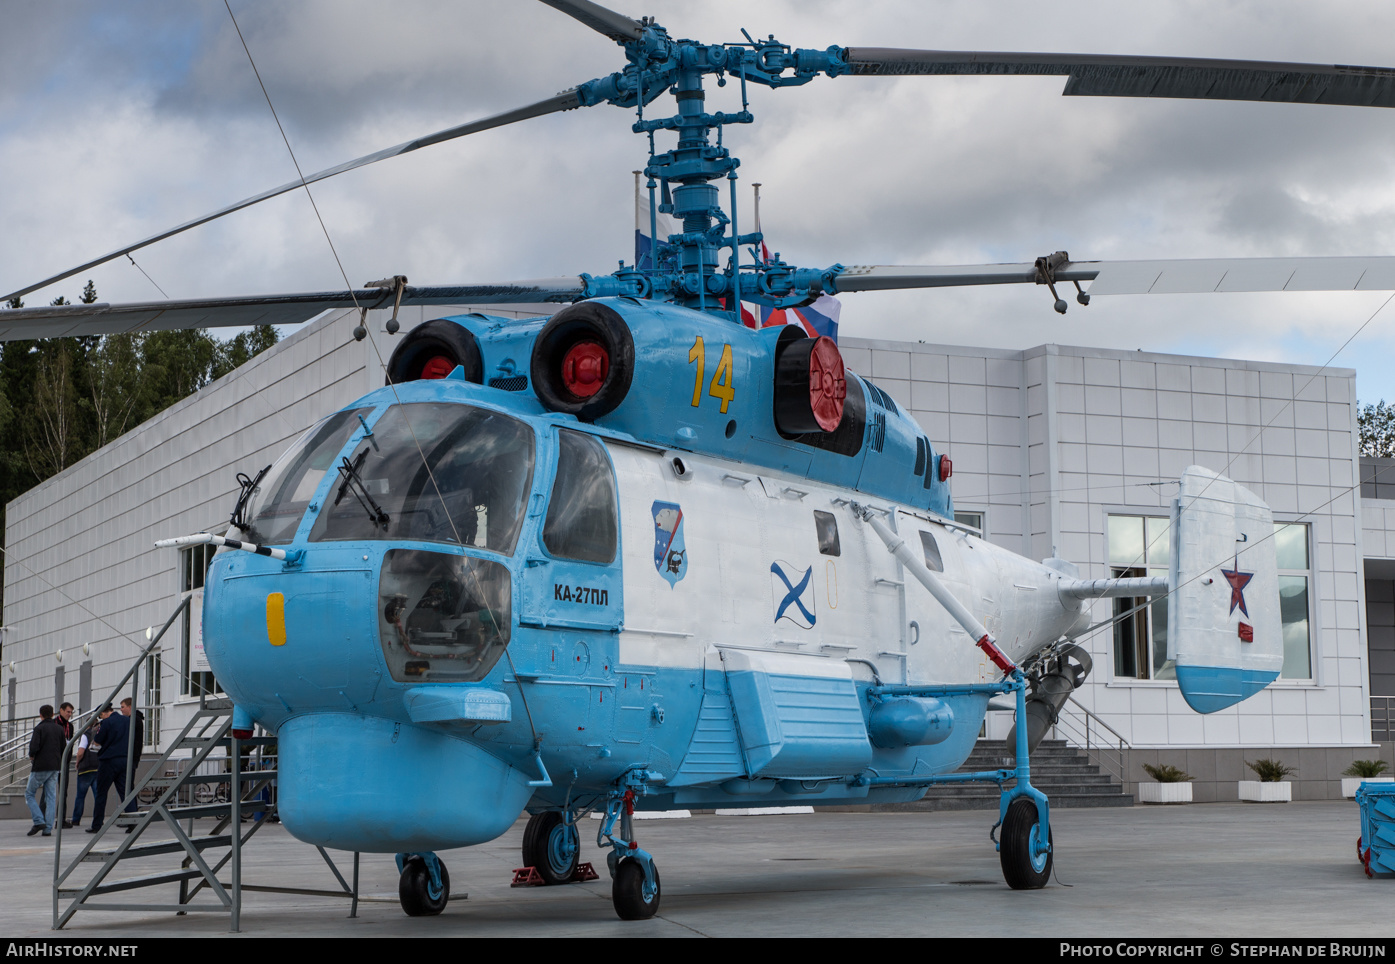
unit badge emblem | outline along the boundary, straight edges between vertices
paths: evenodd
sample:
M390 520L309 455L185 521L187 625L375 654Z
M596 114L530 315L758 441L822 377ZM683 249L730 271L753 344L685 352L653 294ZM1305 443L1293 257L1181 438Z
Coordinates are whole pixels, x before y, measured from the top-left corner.
M651 507L655 526L654 563L659 574L672 586L686 574L687 560L682 526L683 522L683 513L680 505L656 500Z

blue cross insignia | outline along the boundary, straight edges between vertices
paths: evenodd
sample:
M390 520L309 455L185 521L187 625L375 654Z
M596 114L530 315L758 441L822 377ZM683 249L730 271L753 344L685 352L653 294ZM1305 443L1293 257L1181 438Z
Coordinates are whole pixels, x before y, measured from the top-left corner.
M787 619L805 629L812 628L816 622L815 593L811 590L812 566L802 570L786 561L778 560L771 564L773 598L779 600L775 609L774 620Z

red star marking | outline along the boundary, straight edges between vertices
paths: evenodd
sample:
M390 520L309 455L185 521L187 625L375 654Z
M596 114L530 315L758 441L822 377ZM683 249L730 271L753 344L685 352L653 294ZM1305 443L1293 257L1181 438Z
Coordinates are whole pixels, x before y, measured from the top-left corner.
M1237 605L1243 614L1248 617L1248 613L1243 594L1244 590L1255 574L1238 571L1238 565L1236 570L1221 570L1225 578L1231 586L1230 613L1234 612Z

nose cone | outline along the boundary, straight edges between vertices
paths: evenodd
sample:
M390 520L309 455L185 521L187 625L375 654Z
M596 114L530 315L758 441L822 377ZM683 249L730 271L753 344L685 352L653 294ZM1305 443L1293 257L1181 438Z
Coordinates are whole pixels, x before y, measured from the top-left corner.
M203 618L204 647L210 666L224 691L264 723L288 713L361 707L372 702L383 674L377 639L375 572L360 552L320 550L306 570L286 570L279 562L242 553L218 560L205 588Z
M278 811L288 831L304 842L344 850L391 853L450 849L481 843L498 837L512 826L533 792L527 776L473 744L429 727L343 713L324 713L295 717L279 728Z

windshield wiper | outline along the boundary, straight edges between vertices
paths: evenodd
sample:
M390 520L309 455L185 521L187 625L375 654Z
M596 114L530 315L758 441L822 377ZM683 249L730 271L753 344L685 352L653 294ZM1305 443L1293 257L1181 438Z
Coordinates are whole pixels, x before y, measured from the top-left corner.
M352 464L347 456L342 458L342 464L336 467L344 480L339 487L333 504L337 506L341 502L346 491L351 491L360 504L367 512L370 520L375 526L387 530L390 520L388 515L371 497L358 471L367 455L366 448Z

